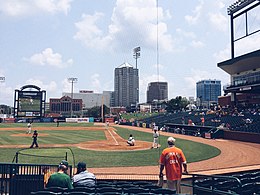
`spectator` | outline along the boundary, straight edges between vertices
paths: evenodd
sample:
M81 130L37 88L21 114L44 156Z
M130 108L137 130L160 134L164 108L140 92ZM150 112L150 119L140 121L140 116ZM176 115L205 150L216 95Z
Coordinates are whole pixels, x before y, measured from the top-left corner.
M127 144L130 146L134 146L135 144L135 140L133 136L132 135L131 133L127 141Z
M68 166L68 162L64 160L62 160L58 167L58 171L57 172L52 174L50 177L46 186L47 188L52 187L58 187L70 189L73 189L73 187L71 179L67 174Z
M96 178L94 174L87 171L86 167L86 163L82 162L79 162L77 166L77 171L76 175L74 175L72 179L73 183L73 186L76 187L80 186L93 187L96 185Z
M167 184L169 189L176 189L177 194L181 193L180 182L181 182L182 172L182 165L185 173L189 173L187 171L187 166L186 159L181 149L177 148L175 145L175 140L172 136L167 139L168 144L168 148L164 149L160 157L160 168L159 177L163 177L163 173L164 167L166 172Z

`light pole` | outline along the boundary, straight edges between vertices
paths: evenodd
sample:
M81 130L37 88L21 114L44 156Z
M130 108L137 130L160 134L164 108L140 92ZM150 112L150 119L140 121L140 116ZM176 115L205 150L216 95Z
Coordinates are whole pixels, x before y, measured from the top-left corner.
M134 54L133 55L133 56L136 61L136 71L138 71L137 68L137 59L140 58L140 54L141 48L139 47L137 47L133 49ZM139 80L137 86L138 84L137 89L135 100L136 102L136 113L137 111L138 98L139 92ZM137 73L138 75L138 72Z
M1 76L0 79L0 83L4 83L5 81L5 76Z
M73 87L74 83L76 83L78 79L74 77L70 77L72 78L68 78L68 81L72 84L71 91L71 107L70 108L71 116L72 118L73 110L73 105L72 107L73 103Z
M136 61L136 70L137 68L137 59L140 58L140 54L141 48L139 47L137 47L133 49L134 54L133 55L133 56Z

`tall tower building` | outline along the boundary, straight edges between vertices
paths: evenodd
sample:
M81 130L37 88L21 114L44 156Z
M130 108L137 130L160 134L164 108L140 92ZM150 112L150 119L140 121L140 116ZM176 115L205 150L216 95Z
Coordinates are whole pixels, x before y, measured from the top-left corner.
M217 103L218 101L218 96L222 95L221 94L221 81L219 80L202 80L196 83L197 97L201 105L207 105L207 108L210 104L211 103Z
M133 67L133 66L128 63L124 63L115 69L114 84L114 96L115 106L121 106L128 107L132 105L136 105L139 101L139 76L138 69Z
M164 100L168 100L168 83L166 82L152 82L148 84L147 95L147 103L151 103L154 100L159 100L157 101Z

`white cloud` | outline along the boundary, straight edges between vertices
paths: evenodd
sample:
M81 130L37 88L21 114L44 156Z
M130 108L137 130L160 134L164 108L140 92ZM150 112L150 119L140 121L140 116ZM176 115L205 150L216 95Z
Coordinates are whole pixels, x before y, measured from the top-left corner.
M2 13L6 15L15 17L22 16L32 15L37 14L42 12L45 13L49 13L54 14L58 12L62 12L66 15L70 9L70 2L71 4L72 0L29 0L24 1L18 0L1 0L0 3L0 13Z
M192 39L196 38L196 34L193 32L189 32L179 28L177 28L176 31L178 34L188 38L192 38Z
M62 57L62 55L58 53L54 53L52 49L53 48L46 48L46 49L41 52L42 53L37 53L31 56L29 59L25 58L24 59L30 63L34 65L48 66L52 66L60 68L63 68L69 66L73 64L73 60L71 59L70 59L65 62L63 62Z
M154 64L153 66L155 70L156 68L156 71L159 67L159 71L161 69L164 69L165 66L161 64L156 65L158 64Z
M102 88L100 80L100 75L99 74L95 74L91 76L91 85L93 89L95 89L96 92L101 93L102 92Z
M203 42L199 41L192 40L194 41L191 42L191 46L195 48L203 48L205 45Z
M202 0L200 0L199 3L192 12L193 12L193 15L187 15L185 16L185 20L190 24L194 25L195 23L196 25L199 19L200 19L202 10L204 3L204 1Z
M86 47L105 50L126 50L128 51L137 45L141 45L142 47L153 48L156 46L157 36L157 24L156 5L156 1L152 0L117 0L113 13L111 17L111 22L108 26L107 33L99 28L97 24L105 15L101 13L96 13L93 15L83 15L81 21L74 24L78 30L74 38L83 42ZM168 27L164 21L172 17L167 9L166 11L159 7L158 10L158 16L159 20L158 25L158 33L160 48L163 51L172 51L174 42L173 38L168 32Z
M220 13L209 13L209 20L213 27L219 30L220 31L224 31L224 32L228 31L228 26L229 28L228 22L228 18L224 15L219 12Z
M55 92L57 89L57 85L55 81L51 81L47 84L43 84L45 83L41 80L32 78L30 80L29 78L26 82L26 84L30 85L31 84L35 85L41 88L41 90L44 90L50 92Z
M213 56L216 60L218 62L224 61L228 59L230 59L231 56L230 51L231 51L230 48L230 44L228 44L225 49L222 50L218 52L213 54Z
M101 13L98 13L98 12L93 15L87 15L83 14L82 16L82 20L76 23L75 24L75 25L78 30L78 31L74 37L74 39L82 41L84 44L85 45L92 48L99 49L107 48L111 42L113 40L112 39L109 35L107 36L103 36L103 33L101 29L100 30L96 24L96 22L101 18L105 16Z

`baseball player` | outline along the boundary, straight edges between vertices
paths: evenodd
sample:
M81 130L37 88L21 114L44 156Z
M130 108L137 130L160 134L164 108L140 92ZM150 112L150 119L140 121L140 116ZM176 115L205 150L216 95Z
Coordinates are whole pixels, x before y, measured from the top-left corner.
M37 141L37 139L38 135L37 130L35 130L32 136L33 140L32 144L31 144L30 148L34 148L33 147L35 144L37 148L39 147Z
M158 130L154 129L153 136L153 144L151 148L151 149L156 148L160 147L159 146L158 140L159 138L159 134Z
M32 125L30 121L27 125L27 129L28 128L26 133L29 134L31 134L31 131Z
M135 144L135 140L133 136L132 135L131 133L127 141L127 144L130 146L134 146Z

